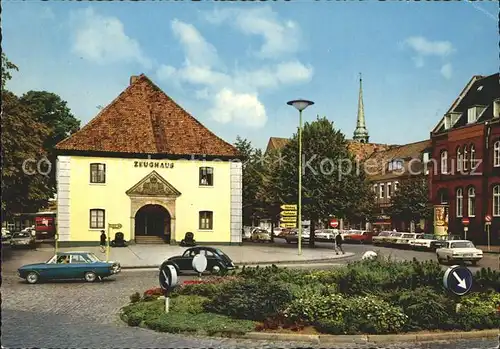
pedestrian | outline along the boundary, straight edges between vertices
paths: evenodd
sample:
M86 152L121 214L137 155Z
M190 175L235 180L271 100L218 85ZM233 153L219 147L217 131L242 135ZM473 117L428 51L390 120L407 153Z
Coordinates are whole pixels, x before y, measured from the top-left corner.
M106 248L106 235L104 230L101 230L100 241L100 250L103 254L105 252Z
M336 249L336 253L338 256L338 250L339 250L343 253L341 254L345 254L342 247L342 240L343 240L341 235L340 232L338 232L335 238Z

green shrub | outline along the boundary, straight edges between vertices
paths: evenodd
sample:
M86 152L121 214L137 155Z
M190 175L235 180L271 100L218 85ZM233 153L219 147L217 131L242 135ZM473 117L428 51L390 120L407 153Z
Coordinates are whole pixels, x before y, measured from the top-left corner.
M393 303L400 306L408 317L408 321L405 327L407 331L416 330L453 329L453 314L455 310L455 303L452 298L440 293L429 287L423 287L410 291L405 291L401 293L395 293L393 296Z
M292 269L284 268L280 268L274 265L262 268L258 266L256 267L243 267L238 276L256 281L267 281L280 282L298 285L299 286L303 286L311 284L311 280L309 277L310 272L306 270Z
M220 334L220 335L243 334L247 332L253 331L255 327L255 323L251 321L241 320L235 320L223 315L211 314L191 314L171 312L167 314L165 313L159 317L144 321L146 326L151 329L161 332L180 333L205 333L209 335Z
M149 302L145 302L141 301L129 304L129 305L122 308L122 319L130 326L139 326L144 319L149 318L154 318L160 316L164 311L164 302L160 300Z
M286 284L271 281L244 279L242 280L229 283L224 285L223 290L204 307L207 311L230 316L235 318L261 321L280 312L286 306L292 301L293 295Z
M283 312L284 317L291 323L302 323L306 325L311 325L315 323L317 319L326 319L342 321L342 315L347 309L346 300L342 295L334 294L324 295L318 290L308 288L303 290L299 297L293 300L291 303Z
M141 300L141 294L140 296L139 292L136 292L129 297L130 298L130 302L133 303L137 302Z
M500 327L500 316L497 312L500 305L500 294L495 292L496 293L473 293L463 297L460 302L460 306L455 318L455 326L460 329L468 331L474 329L488 329Z
M474 287L475 291L493 291L500 292L500 271L493 270L490 268L481 268L481 270L477 271L474 277Z
M205 297L192 295L187 296L181 295L171 299L170 302L170 308L172 312L181 313L198 314L203 313L205 305L209 299Z

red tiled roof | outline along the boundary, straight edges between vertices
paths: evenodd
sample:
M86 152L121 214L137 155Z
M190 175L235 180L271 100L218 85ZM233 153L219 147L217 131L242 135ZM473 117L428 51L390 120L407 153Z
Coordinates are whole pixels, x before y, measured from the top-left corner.
M143 154L188 155L232 156L242 156L236 148L215 135L169 97L148 78L143 74L137 77L132 77L130 85L92 120L80 130L59 143L55 148L61 151L86 151Z
M366 159L371 156L374 152L383 151L395 146L385 144L367 143L363 143L352 140L347 140L349 149L356 159L356 160L361 161ZM283 148L290 140L286 138L270 137L266 151L267 153L271 150L278 150Z

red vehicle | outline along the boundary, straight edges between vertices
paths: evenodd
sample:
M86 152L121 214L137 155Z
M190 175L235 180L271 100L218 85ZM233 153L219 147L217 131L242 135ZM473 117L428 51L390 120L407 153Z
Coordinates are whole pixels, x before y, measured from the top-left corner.
M37 239L50 239L54 238L56 231L56 212L38 212L35 217L35 230Z
M360 243L358 244L372 243L372 241L373 233L368 231L355 231L352 233L348 234L344 236L344 242L347 243Z

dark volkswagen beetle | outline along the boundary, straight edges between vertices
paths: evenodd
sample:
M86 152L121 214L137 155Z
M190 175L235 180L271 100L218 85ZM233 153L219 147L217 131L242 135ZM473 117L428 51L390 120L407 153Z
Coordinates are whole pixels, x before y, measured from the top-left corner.
M207 262L207 266L206 270L216 275L222 271L232 270L236 268L232 260L224 252L219 249L210 247L198 246L187 249L181 256L175 256L171 257L166 261L173 263L179 273L186 272L195 272L192 266L193 257L198 254L202 254L206 256Z

